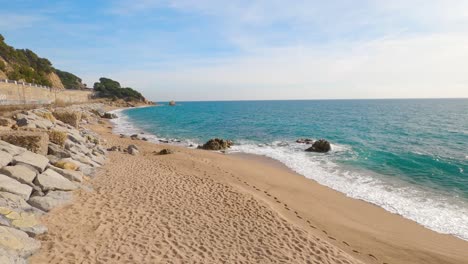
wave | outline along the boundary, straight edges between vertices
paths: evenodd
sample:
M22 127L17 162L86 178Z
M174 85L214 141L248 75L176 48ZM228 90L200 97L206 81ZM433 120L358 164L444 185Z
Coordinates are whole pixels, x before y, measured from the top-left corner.
M337 156L354 152L350 146L333 144L331 153L323 154L309 153L304 151L304 145L293 142L283 141L275 141L268 144L260 144L249 141L238 141L229 152L240 152L265 156L276 160L303 176L342 193L352 198L362 200L379 206L392 213L397 214L414 221L436 232L453 235L468 241L468 201L460 197L410 184L401 180L380 175L369 171L346 167L333 161ZM161 138L139 128L133 124L128 116L121 110L114 111L120 118L110 120L114 123L114 133L127 135L145 133L145 137L150 141L157 143L165 142L188 147L198 146L199 141L186 139L182 140Z

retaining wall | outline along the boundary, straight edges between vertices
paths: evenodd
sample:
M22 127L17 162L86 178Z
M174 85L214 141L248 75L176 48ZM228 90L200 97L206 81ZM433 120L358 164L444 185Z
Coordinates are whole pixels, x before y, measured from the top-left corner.
M53 88L42 86L35 86L31 84L12 81L13 82L0 82L0 105L8 105L31 104L48 104L53 103L57 100L68 103L86 102L90 99L93 93L92 91L74 90L68 90Z

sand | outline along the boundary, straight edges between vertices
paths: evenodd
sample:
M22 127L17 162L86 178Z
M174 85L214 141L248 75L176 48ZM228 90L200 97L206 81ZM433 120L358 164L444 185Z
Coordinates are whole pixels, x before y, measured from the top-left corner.
M143 141L134 141L113 135L106 126L93 126L94 130L100 133L108 142L108 146L136 144L140 149L140 155L134 156L117 152L109 152L109 161L89 184L94 188L93 192L82 190L75 192L74 202L70 205L54 210L41 220L49 227L49 233L40 237L43 246L40 252L30 259L31 263L317 263L386 263L390 264L411 263L468 263L468 242L446 235L435 233L413 222L362 201L352 199L303 177L272 161L248 155L225 155L206 151L181 148L170 146L176 153L168 155L156 155L152 153L168 146L158 145Z

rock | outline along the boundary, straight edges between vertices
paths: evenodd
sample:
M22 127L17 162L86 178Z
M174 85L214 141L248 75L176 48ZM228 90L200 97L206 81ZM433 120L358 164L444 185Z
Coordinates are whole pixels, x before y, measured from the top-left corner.
M316 141L315 141L310 148L309 148L304 151L313 152L318 152L323 153L327 152L331 150L331 146L329 142L327 140L321 139Z
M301 139L297 139L296 142L296 143L307 144L312 144L313 142L313 140L312 139L304 138L299 138Z
M71 157L70 153L66 150L62 148L58 145L51 143L49 143L48 148L48 155L52 155L59 158L67 158Z
M170 101L169 104L169 106L175 106L176 104L176 102L174 101Z
M0 126L9 127L11 127L14 123L14 121L12 119L0 117Z
M26 151L17 156L13 157L13 162L16 166L16 164L26 164L31 166L40 172L44 171L45 168L49 162L49 160L44 156L28 151Z
M67 133L62 131L52 130L51 130L47 132L49 137L49 141L63 147L67 138Z
M70 202L72 198L72 194L70 192L60 191L49 191L48 194L42 197L36 196L30 198L29 203L30 204L35 207L46 212L47 212L58 206L62 206Z
M2 191L12 193L20 196L24 199L26 200L29 198L32 191L32 187L25 184L23 184L5 175L1 174L0 175L0 191Z
M165 155L172 154L175 153L170 149L163 149L157 154L161 155Z
M0 134L0 139L16 146L21 146L19 147L25 148L33 152L43 155L47 155L47 148L49 141L48 133L36 131L2 131Z
M26 202L24 198L18 195L7 192L0 192L0 207L5 208L7 208L19 211L31 211L31 206Z
M148 139L144 137L141 139L144 141L148 141Z
M0 151L0 167L1 167L8 165L11 161L12 163L13 158L14 157L10 154L4 151Z
M128 146L127 149L133 148L137 150L139 150L139 149L136 145L132 144Z
M80 167L69 159L63 159L53 164L53 165L57 167L62 169L75 171Z
M16 146L4 141L0 140L0 151L3 151L10 154L14 156L18 155L26 151L26 149Z
M22 258L26 258L30 256L40 249L41 243L33 239L28 236L25 232L9 227L0 226L0 248L1 248L8 252L14 252L18 256Z
M29 119L25 118L19 118L21 119L17 119L16 122L16 123L18 127L22 127L26 126L31 125L31 121ZM36 127L34 126L29 126L32 127Z
M127 152L132 155L136 155L139 154L138 148L134 145L129 145L127 149Z
M67 111L62 110L58 111L54 111L53 114L56 119L61 121L66 124L68 124L76 128L78 128L80 120L82 115L81 112L75 111Z
M100 117L108 119L114 119L119 117L116 115L116 114L108 112L105 112L107 113L103 113L105 114Z
M67 170L66 170L53 166L50 165L47 167L55 171L60 174L67 179L71 181L80 182L84 181L83 180L83 173L79 171Z
M37 173L34 169L26 165L18 164L20 165L12 166L6 166L0 169L0 173L10 177L20 182L21 183L33 186L33 181L36 177Z
M133 140L137 140L138 138L138 134L134 134L129 137Z
M109 148L108 147L107 151L118 151L119 150L117 146L113 146Z
M58 190L69 191L77 189L77 186L67 179L55 171L51 169L48 169L39 175L37 177L35 180L35 184L39 186L40 186L43 191L51 191Z
M229 140L227 140L215 138L216 139L211 139L202 146L200 147L199 148L207 150L224 150L231 147L233 144L233 142Z
M10 208L0 208L0 215L3 215L8 222L10 226L25 232L31 236L34 237L37 235L47 232L47 228L39 223L38 219L36 217L33 213L24 212L8 209Z

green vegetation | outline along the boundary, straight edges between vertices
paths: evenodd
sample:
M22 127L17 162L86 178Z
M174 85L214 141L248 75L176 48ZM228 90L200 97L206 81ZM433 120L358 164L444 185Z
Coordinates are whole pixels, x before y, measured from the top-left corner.
M86 85L82 84L82 79L71 73L63 71L56 69L55 71L61 80L63 84L66 89L82 89L86 87L84 86Z
M24 80L27 82L34 83L42 85L51 86L51 82L49 81L48 74L52 73L54 70L50 61L44 58L41 58L29 49L16 49L8 45L4 41L4 37L0 34L0 55L5 61L9 63L12 69L6 73L8 78L14 80ZM1 67L2 71L6 71L6 67L3 61Z
M24 80L25 82L48 86L52 86L49 75L52 73L56 73L61 80L65 88L70 89L80 89L84 87L80 78L70 73L58 70L54 68L48 59L40 57L32 51L28 49L16 49L5 43L4 38L0 33L0 57L4 59L9 65L8 69L3 61L0 61L0 70L4 71L7 75L8 79L15 80Z
M111 79L103 77L99 79L99 82L94 83L94 89L97 93L97 96L103 98L110 98L115 100L118 99L123 99L126 101L144 101L145 99L140 93L131 88L125 88L121 87L120 83Z

